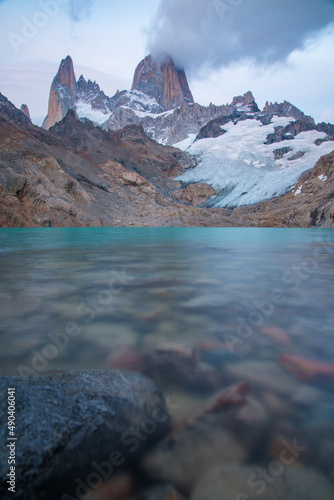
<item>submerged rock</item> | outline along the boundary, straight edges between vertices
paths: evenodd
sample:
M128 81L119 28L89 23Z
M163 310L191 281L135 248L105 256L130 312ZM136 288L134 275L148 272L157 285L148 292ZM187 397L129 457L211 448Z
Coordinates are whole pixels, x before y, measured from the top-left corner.
M290 338L288 334L282 329L280 327L267 325L261 328L260 328L259 332L263 335L272 339L277 344L285 346L290 344Z
M9 387L16 387L16 424L18 440L16 450L16 500L58 500L65 494L80 498L102 484L103 480L109 479L129 465L154 443L168 432L170 417L161 393L151 381L142 375L110 371L77 371L55 372L24 378L0 378L0 392L4 395ZM9 467L7 463L7 450L3 445L0 454L0 490L1 498L7 489L6 478ZM3 443L7 438L7 401L2 397L0 437Z
M221 372L200 361L196 349L189 349L183 346L175 345L165 345L152 350L145 355L145 373L151 378L159 384L163 384L167 381L171 384L197 390L211 391L216 390L222 386L223 380Z
M152 480L167 482L172 484L183 493L189 494L192 490L199 477L209 472L217 463L234 464L239 464L245 461L249 454L238 437L244 435L244 430L249 430L249 424L253 421L256 428L255 418L248 418L242 410L248 406L246 394L249 389L247 385L242 383L235 387L225 390L219 394L195 417L187 421L167 438L156 446L143 460L143 469Z
M263 467L255 466L220 466L210 472L207 476L200 480L191 497L191 500L308 500L332 500L334 495L334 487L324 476L312 469L302 468L284 467L281 463L281 473L277 474L278 470L278 466L271 472L270 465L267 471ZM264 472L266 476L261 478L260 471Z
M185 494L189 494L199 477L209 472L217 463L238 464L244 462L247 457L247 452L239 441L231 433L217 425L216 419L211 416L204 420L198 420L194 426L186 427L178 437L166 439L144 459L143 468L148 477L154 481L169 482Z
M296 378L301 381L323 382L328 381L334 381L334 365L332 364L316 360L304 358L299 356L285 354L280 356L280 362L283 367L288 371Z

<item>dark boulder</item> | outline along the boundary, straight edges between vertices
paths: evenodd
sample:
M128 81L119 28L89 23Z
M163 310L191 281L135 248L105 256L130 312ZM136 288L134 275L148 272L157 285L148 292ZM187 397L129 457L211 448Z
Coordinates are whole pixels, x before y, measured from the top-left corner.
M141 375L133 373L110 371L77 371L60 372L56 371L37 376L22 378L0 378L1 394L6 394L9 387L16 387L16 500L55 500L76 498L99 485L124 468L128 468L155 442L167 434L171 420L161 394L153 382ZM9 471L8 458L8 449L4 445L8 439L7 418L7 400L2 398L1 407L0 498L8 494L7 475Z
M222 128L217 122L213 120L208 123L208 124L201 128L196 138L196 140L198 140L206 138L216 138L226 133L226 130L222 129Z

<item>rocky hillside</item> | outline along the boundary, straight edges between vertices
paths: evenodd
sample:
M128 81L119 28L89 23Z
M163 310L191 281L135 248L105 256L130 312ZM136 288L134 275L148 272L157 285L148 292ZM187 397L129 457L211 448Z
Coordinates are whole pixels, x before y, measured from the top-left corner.
M215 193L208 185L185 189L172 178L185 171L186 167L195 165L194 160L190 155L172 147L162 146L148 138L141 127L133 125L116 132L103 130L90 122L78 120L73 111L69 111L63 120L48 131L35 127L27 117L0 94L0 227L43 226L128 226L221 225L225 223L222 211L194 208Z

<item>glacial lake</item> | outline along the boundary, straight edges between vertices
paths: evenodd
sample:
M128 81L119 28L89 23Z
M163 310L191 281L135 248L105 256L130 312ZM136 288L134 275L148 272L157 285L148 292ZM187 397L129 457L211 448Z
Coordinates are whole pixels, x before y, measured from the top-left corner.
M266 464L278 454L278 438L304 443L297 463L316 469L334 482L334 376L331 368L334 364L334 236L333 230L305 229L113 228L83 229L0 229L0 357L1 375L35 372L57 369L95 369L124 368L145 371L160 385L171 406L175 424L179 424L201 410L218 391L241 382L248 382L253 398L261 404L268 416L269 430L263 444L249 460ZM222 382L215 385L205 379L212 372Z

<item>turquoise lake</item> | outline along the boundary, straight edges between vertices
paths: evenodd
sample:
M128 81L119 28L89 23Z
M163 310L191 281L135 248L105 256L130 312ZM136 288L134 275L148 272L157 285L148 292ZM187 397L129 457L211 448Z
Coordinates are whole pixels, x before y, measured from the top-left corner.
M1 229L0 234L0 358L1 374L22 374L57 369L95 369L122 368L142 370L142 360L158 350L163 351L161 370L146 369L175 407L174 420L178 424L202 407L218 388L192 384L192 378L173 376L171 367L191 358L190 369L204 367L215 371L224 381L221 388L245 381L249 383L253 395L266 409L272 423L269 442L265 442L257 458L267 463L278 436L305 440L307 451L300 461L319 470L334 481L334 376L330 369L334 364L334 232L330 230L282 229L107 228L103 229ZM297 366L300 359L308 361L301 366Z
M121 343L143 349L166 342L183 344L207 341L222 341L229 332L233 333L238 318L243 318L255 332L261 323L282 327L290 336L294 345L293 352L330 361L334 359L334 306L334 234L332 230L248 229L201 229L184 228L126 229L4 229L0 231L0 307L1 371L15 373L18 362L29 364L32 349L43 349L50 333L61 334L68 323L77 323L82 331L55 360L50 360L49 368L105 367L109 350ZM264 337L254 334L247 342L263 348L269 357L276 354L268 352L273 348ZM274 290L281 290L283 302L262 312L261 303L268 303Z

